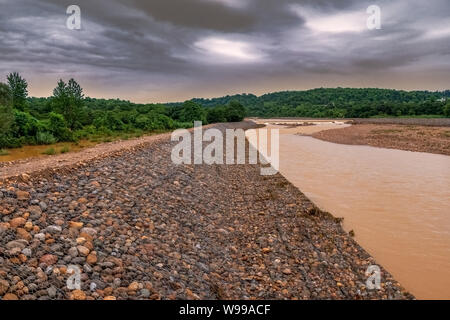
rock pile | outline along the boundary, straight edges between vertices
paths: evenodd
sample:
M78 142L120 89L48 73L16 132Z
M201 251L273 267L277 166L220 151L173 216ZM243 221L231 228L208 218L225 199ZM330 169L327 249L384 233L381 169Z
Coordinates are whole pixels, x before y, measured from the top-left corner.
M412 298L383 268L381 290L369 290L366 286L366 268L376 262L341 228L339 220L319 210L300 192L279 175L262 177L258 165L173 165L170 154L173 143L165 139L127 152L91 161L72 170L62 170L46 176L30 177L4 183L0 187L0 299L72 299L76 300L157 299L394 299ZM77 271L79 271L79 287L77 288Z

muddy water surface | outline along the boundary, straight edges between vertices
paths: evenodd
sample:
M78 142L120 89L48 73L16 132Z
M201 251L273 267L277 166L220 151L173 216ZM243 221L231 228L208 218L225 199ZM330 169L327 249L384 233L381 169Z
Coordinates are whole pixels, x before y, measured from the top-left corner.
M407 289L420 299L429 298L450 299L450 156L377 148L366 146L354 146L329 143L306 136L301 136L295 133L310 133L319 130L347 126L342 124L322 123L317 126L307 127L285 128L280 131L280 172L320 207L338 217L344 217L344 227L347 231L354 230L357 241ZM270 124L269 127L281 128Z

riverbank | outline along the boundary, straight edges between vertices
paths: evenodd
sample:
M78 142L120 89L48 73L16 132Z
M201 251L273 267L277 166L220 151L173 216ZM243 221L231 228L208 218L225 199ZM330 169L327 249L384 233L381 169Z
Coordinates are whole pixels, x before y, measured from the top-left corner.
M35 175L6 182L1 186L0 201L2 220L0 227L0 297L11 299L313 299L398 299L413 298L382 268L381 290L367 290L365 270L376 262L342 229L339 220L319 210L300 192L280 175L261 177L258 165L187 165L175 166L169 158L173 144L167 135L162 135L128 150L49 171L47 175ZM81 271L81 290L69 290L66 285L68 265L76 265ZM238 126L251 127L251 123L242 123Z
M315 138L330 142L352 145L367 145L371 146L409 151L433 153L437 154L450 155L450 127L446 126L418 125L369 123L358 123L349 127L316 132L311 135Z

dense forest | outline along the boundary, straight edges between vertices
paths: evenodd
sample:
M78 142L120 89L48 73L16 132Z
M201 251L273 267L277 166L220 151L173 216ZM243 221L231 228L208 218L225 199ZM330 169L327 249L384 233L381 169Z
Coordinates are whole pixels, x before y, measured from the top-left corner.
M305 91L288 91L266 94L259 97L251 94L244 94L211 99L193 99L193 101L207 107L213 107L226 104L232 101L238 101L247 108L247 116L266 117L307 117L320 118L324 117L341 118L353 118L413 116L450 116L450 90L440 92L418 91L403 91L388 89L366 89L338 88L332 89L321 88Z
M84 96L82 88L74 79L70 79L67 83L60 79L53 92L53 96L48 98L36 98L28 97L28 82L17 73L10 73L7 78L7 84L0 83L0 148L13 148L25 145L41 145L52 144L56 142L75 142L79 140L113 136L123 138L135 137L150 132L159 132L181 128L188 128L193 126L193 122L197 120L207 123L243 121L246 111L239 102L231 101L225 105L206 108L195 102L191 101L167 106L160 104L137 104L121 100L110 100L89 98Z
M244 94L211 99L194 99L179 103L155 104L139 104L117 99L97 99L84 96L82 87L72 78L67 83L61 80L56 84L52 97L44 98L28 97L28 82L17 73L10 73L7 78L7 83L0 83L0 148L12 148L24 145L45 144L68 141L75 142L79 140L113 136L123 138L135 137L151 132L159 132L181 128L192 127L195 120L201 120L204 124L222 122L239 122L246 116L269 117L311 117L354 118L406 116L450 117L450 90L440 92L418 91L402 91L386 89L361 89L343 88L327 89L323 88L304 91L289 91L266 94L259 97L251 94Z

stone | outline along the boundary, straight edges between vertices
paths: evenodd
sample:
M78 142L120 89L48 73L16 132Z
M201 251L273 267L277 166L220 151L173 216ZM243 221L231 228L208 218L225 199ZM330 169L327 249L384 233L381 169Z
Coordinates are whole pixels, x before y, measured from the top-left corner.
M93 228L86 227L81 229L81 233L84 233L90 235L91 237L95 237L97 233L97 232L98 231Z
M18 190L17 192L16 190L16 195L18 200L22 200L25 201L30 199L30 193L25 191Z
M282 274L288 275L292 274L292 273L291 269L287 268L282 271L284 273Z
M144 288L144 289L141 290L140 294L143 298L147 298L150 297L150 293L151 294L149 290Z
M90 251L89 249L84 246L80 246L82 245L78 246L77 245L78 252L83 256L88 256L88 255Z
M46 228L46 231L52 234L60 233L62 230L61 226L55 225L51 225Z
M23 217L19 217L12 219L9 223L11 228L15 228L25 225L26 221Z
M133 282L128 286L128 290L131 291L137 291L139 288L139 283L137 282Z
M48 266L55 265L58 260L58 259L55 255L49 254L47 254L43 256L39 259L40 263L44 264Z
M0 279L0 296L3 296L8 290L10 286L8 282L8 281Z
M79 290L73 290L70 296L71 301L72 300L86 300L86 295L83 291Z
M29 208L27 209L33 217L38 217L42 215L42 210L40 206L38 206L34 205L34 206L27 207Z
M87 240L83 237L79 237L76 239L76 243L79 245L81 245L85 243L86 241Z
M97 188L100 188L101 185L100 184L98 181L95 181L91 182L91 185Z
M68 250L68 254L72 257L77 257L78 255L78 249L76 247L72 247Z
M8 249L19 248L21 250L25 248L27 243L23 241L18 240L14 240L7 243L5 247Z
M17 231L17 236L19 239L23 239L29 241L33 238L32 237L30 233L24 229L22 228L18 228Z
M22 255L23 254L27 257L31 257L32 255L32 250L28 248L24 248L22 251Z
M48 288L47 291L48 294L50 298L52 298L56 297L57 293L57 291L56 287L52 286Z
M69 224L69 228L80 229L82 228L84 224L82 222L78 222L70 221Z
M44 241L46 237L44 233L37 233L39 234L35 234L34 237L36 239L42 241Z
M271 252L271 249L269 248L264 248L263 247L262 252L266 254Z
M85 198L83 197L81 198L79 198L78 201L79 204L85 204L89 201Z
M10 228L10 224L6 222L0 222L0 234L4 233L6 231Z
M31 231L33 228L33 226L32 222L28 221L29 222L26 222L24 227L27 231Z
M116 299L116 297L112 296L107 296L102 300L109 301L115 301Z
M17 295L10 293L8 293L4 295L2 299L3 300L18 300L18 299Z
M42 211L46 211L48 207L46 203L43 201L42 200L39 204L40 207Z
M97 261L97 255L94 253L90 253L87 257L86 261L91 265L95 264Z

